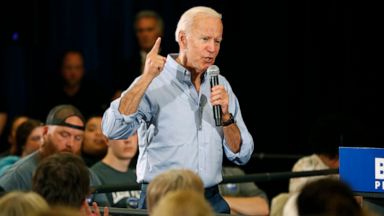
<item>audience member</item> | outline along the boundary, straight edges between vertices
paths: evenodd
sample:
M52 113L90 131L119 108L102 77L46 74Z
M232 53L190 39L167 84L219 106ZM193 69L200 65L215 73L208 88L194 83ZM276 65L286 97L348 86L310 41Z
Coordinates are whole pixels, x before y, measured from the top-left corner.
M321 179L311 182L304 186L299 194L295 203L297 208L297 215L308 215L331 216L361 216L370 214L367 210L363 210L360 203L358 202L349 186L342 182L336 179L331 179L327 178L325 179Z
M58 105L51 110L48 115L46 120L46 124L43 128L44 133L43 138L44 139L43 143L39 149L33 153L23 158L17 162L0 177L0 190L8 191L15 190L30 190L32 187L32 176L37 167L39 162L46 157L58 152L69 152L79 156L84 134L84 127L85 121L83 116L78 109L71 105ZM100 194L95 197L99 204L108 205L106 197ZM100 183L99 179L91 171L91 185L99 185Z
M86 199L90 194L90 174L88 168L80 156L67 152L59 152L44 158L38 166L33 176L32 183L32 190L40 194L47 201L50 206L61 206L73 208L85 213L85 215L94 215L92 213ZM97 204L93 203L94 207L98 210Z
M83 214L77 209L72 208L68 207L58 206L54 206L45 211L42 211L36 214L30 215L33 216L84 216L88 214ZM90 214L89 216L91 216Z
M220 184L219 187L220 192L229 205L231 209L231 214L242 215L254 215L265 216L269 215L269 208L268 199L266 193L262 190L257 187L255 183L251 182L247 183L232 183ZM238 176L245 175L244 171L238 167L229 167L223 166L223 177L232 176Z
M339 146L343 145L342 140L343 134L343 130L340 123L337 117L333 115L328 115L326 116L321 116L317 121L312 129L309 139L309 143L313 148L314 154L299 159L294 165L292 169L293 172L304 171L309 171L329 169L335 169L339 168L339 163L338 152ZM327 177L331 177L338 178L338 175L332 175L328 176L317 176L307 177L291 178L289 184L289 192L299 192L302 187L309 182L322 178Z
M92 167L95 163L99 162L105 156L107 152L107 141L103 134L102 135L101 125L102 117L100 116L92 116L87 120L85 128L83 145L82 146L81 155L88 167Z
M28 192L14 191L6 194L0 197L0 216L32 216L40 212L48 210L49 208L48 204L43 197L38 194L34 192Z
M134 169L130 169L129 166L133 157L137 154L137 135L136 133L125 140L109 140L107 145L108 145L107 155L99 162L92 166L93 172L98 176L100 180L103 185L113 185L132 184L136 184L136 173ZM111 206L114 207L127 208L137 208L138 202L140 195L140 191L119 191L115 192L107 193L107 197Z
M77 209L65 206L54 206L45 211L40 212L36 214L30 215L31 216L101 216L101 214L99 209L96 204L93 207L93 211L87 204L86 208L81 209L81 212ZM103 216L108 216L109 214L109 209L105 206Z
M169 192L184 189L188 189L196 191L197 193L204 194L204 186L202 181L198 175L192 171L187 169L170 169L158 175L151 181L146 189L147 192L146 201L149 214L151 214L153 209L162 198ZM144 197L140 197L141 200Z
M2 157L10 155L15 155L17 150L16 139L16 131L19 126L29 118L26 116L24 116L20 115L22 116L17 116L12 119L11 124L11 125L8 136L8 141L9 147L8 145L8 150L4 151L0 157Z
M321 170L338 168L339 166L338 150L339 146L343 145L343 139L344 131L341 121L340 116L331 114L329 115L320 116L315 122L310 131L309 140L309 144L313 149L314 154L300 158L293 166L292 172ZM305 185L311 182L324 178L338 178L338 174L326 175L306 177L301 177L291 178L289 182L289 193L282 193L273 198L271 204L271 216L277 216L282 215L286 205L289 205L294 202L298 194Z
M41 121L33 119L29 119L23 123L17 128L16 133L16 155L21 155L19 156L24 157L32 153L41 147L41 146L43 142L43 124Z
M121 62L117 69L116 79L117 83L116 82L117 89L115 93L114 98L118 98L123 90L133 81L135 77L139 76L142 72L144 68L145 60L148 53L152 48L155 43L157 38L163 36L163 32L164 26L162 18L154 11L148 10L144 10L137 13L134 22L134 29L136 36L138 47L138 51L127 61Z
M206 198L212 205L216 212L229 213L231 209L219 193L218 185L223 179L221 174L223 155L238 165L247 163L252 155L254 146L253 139L242 118L239 103L228 81L222 75L218 75L220 84L211 88L208 76L206 72L209 67L214 64L219 51L222 38L223 26L220 14L211 8L199 6L189 9L181 16L175 33L179 48L179 54L171 54L166 58L158 54L162 39L158 38L151 51L147 54L145 67L143 72L120 97L111 103L103 118L103 132L110 139L125 139L137 131L139 139L139 156L137 170L138 183L142 184L140 203L140 208L145 208L145 185L150 182L159 174L166 170L174 168L185 168L193 170L202 178L206 191ZM215 124L212 106L221 105L222 121L220 127Z
M35 171L32 180L32 190L38 193L47 200L50 206L67 206L80 209L86 200L86 198L90 193L90 174L88 169L83 160L77 155L67 152L63 152L59 153L56 153L45 158L40 162Z
M209 203L207 201L202 194L192 190L176 190L178 191L173 191L167 194L161 199L156 207L155 207L151 216L214 216L215 214Z
M52 86L48 86L47 96L37 99L42 105L31 107L32 111L31 115L36 116L35 118L43 119L48 111L53 107L62 104L70 104L78 108L83 114L86 119L95 114L96 113L101 113L106 109L107 105L110 101L110 97L102 85L91 79L86 74L84 62L84 57L81 51L77 50L67 50L60 58L60 62L59 75L57 81L56 79L52 80Z
M43 132L42 121L32 119L28 119L19 126L16 131L16 135L15 139L16 143L16 150L15 155L11 155L4 157L0 159L0 176L19 159L24 157L39 149L43 142Z

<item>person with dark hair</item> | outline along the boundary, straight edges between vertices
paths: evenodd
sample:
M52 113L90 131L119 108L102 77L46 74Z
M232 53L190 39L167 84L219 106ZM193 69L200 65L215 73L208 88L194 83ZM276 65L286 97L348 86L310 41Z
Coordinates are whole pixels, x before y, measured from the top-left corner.
M26 156L40 148L42 144L43 138L43 127L42 129L43 124L41 121L33 119L28 119L27 121L23 123L17 128L16 133L16 144L17 148L16 151L16 155L20 155L22 157Z
M43 130L42 123L38 120L32 119L28 119L18 127L16 131L15 138L16 143L15 154L4 157L0 159L0 176L19 159L24 157L39 149L43 142Z
M137 135L136 133L125 140L108 140L107 144L108 148L106 156L100 161L91 167L91 169L99 178L103 185L112 185L131 184L135 184L137 178L135 169L129 168L132 160L135 156L137 152L138 144L137 139ZM129 208L137 208L140 192L136 190L129 191L117 191L109 193L106 193L108 200L112 207Z
M119 98L113 101L104 114L102 124L103 133L110 139L125 139L137 131L139 139L139 156L136 170L138 183L142 184L140 203L140 208L145 208L146 187L155 177L166 170L174 168L182 168L191 169L199 175L204 183L206 197L212 205L216 212L229 213L230 209L227 203L219 193L218 185L222 180L222 163L224 154L231 161L238 165L247 163L251 157L254 147L253 139L242 118L239 102L228 81L224 76L216 74L220 85L211 86L210 81L211 77L207 72L208 68L213 66L220 49L223 33L222 15L210 7L198 6L190 9L183 13L178 23L175 34L179 47L179 54L170 54L165 58L159 54L161 38L158 38L155 44L147 55L143 72ZM217 116L212 111L212 107L221 108L220 112L216 112Z
M67 152L59 152L45 158L38 165L32 179L32 190L42 196L48 203L52 207L66 207L76 209L78 209L77 213L83 212L83 215L88 216L99 216L100 214L97 204L93 204L95 208L95 214L90 212L90 207L86 200L91 191L89 186L90 182L90 171L80 156ZM104 215L108 216L108 211L104 211ZM104 210L108 210L105 207Z
M319 116L312 126L308 139L308 143L312 147L313 151L311 155L300 157L295 163L292 168L292 172L309 171L335 169L339 168L338 147L344 145L344 135L346 130L344 126L344 118L339 114L327 114ZM285 211L291 211L291 206L297 195L306 184L324 178L332 178L337 179L340 177L336 174L331 175L324 175L304 177L289 178L289 193L283 192L272 198L271 205L271 214L276 215L280 215Z
M363 210L361 206L358 202L349 186L343 182L338 180L332 179L319 179L321 180L314 181L304 186L298 196L296 201L298 214L303 216L307 215L330 216L359 216L368 215L368 210Z
M144 68L146 56L152 48L155 43L157 38L163 36L164 27L164 23L162 18L159 14L154 11L150 10L142 10L137 13L135 17L134 24L134 29L137 41L138 49L128 61L122 61L118 66L116 70L116 86L117 88L114 97L115 98L119 97L121 93L126 87L131 82L135 79L134 78L141 74Z
M36 169L32 179L32 190L36 192L46 199L50 206L60 205L73 207L79 209L83 205L88 205L86 202L86 198L90 193L89 176L90 174L88 169L83 160L78 156L68 152L60 152L43 159L39 164Z
M42 98L36 98L42 104L37 107L32 107L32 116L37 115L37 118L43 118L49 110L51 108L60 104L70 104L78 108L83 114L86 119L95 114L103 113L111 99L111 98L103 86L94 80L89 79L89 76L86 75L86 71L83 54L80 50L76 50L66 50L62 55L59 64L59 76L52 81L50 86L48 86L49 90L45 91L48 95Z
M51 206L60 205L73 207L79 209L84 203L87 197L90 193L90 177L89 171L83 160L78 156L68 152L64 152L60 153L56 153L42 160L37 167L32 178L32 190L43 196Z
M88 167L92 167L96 163L103 159L106 154L108 149L107 140L103 134L101 128L102 115L95 115L88 118L86 123L84 135L84 139L81 151L81 155Z
M16 139L16 133L17 129L23 122L27 121L29 117L22 115L18 115L14 117L13 118L9 127L7 136L8 135L7 139L8 143L8 149L5 151L1 153L0 157L11 155L16 155L17 148Z
M299 159L294 165L292 169L293 172L302 171L310 171L328 169L335 169L339 168L339 161L338 152L339 146L343 146L343 128L340 120L338 116L334 115L327 115L323 116L320 116L314 125L310 133L309 139L309 143L313 149L313 155L305 156ZM331 177L338 178L338 175L331 175L329 176L319 176L307 177L291 178L289 185L289 192L297 192L307 183L311 181L326 177Z
M43 127L43 142L39 149L26 157L23 158L17 162L4 173L0 178L0 189L5 191L18 190L30 190L32 186L32 176L38 165L41 160L53 154L60 152L68 152L79 156L84 134L85 119L79 110L75 107L71 105L58 105L51 109L46 119L46 123ZM99 194L94 198L102 205L108 205L105 195ZM99 179L91 171L91 185L99 185L100 183Z

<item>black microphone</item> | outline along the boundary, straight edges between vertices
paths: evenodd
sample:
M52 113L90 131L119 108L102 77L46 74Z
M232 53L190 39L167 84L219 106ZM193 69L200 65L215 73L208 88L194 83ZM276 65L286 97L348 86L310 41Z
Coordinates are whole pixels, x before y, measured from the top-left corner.
M214 86L219 85L219 80L218 76L220 72L218 67L216 65L212 65L208 67L207 72L210 78L210 84L211 88ZM221 116L222 118L222 113L221 106L219 105L214 105L213 108L213 114L216 126L220 126L222 125L222 121Z

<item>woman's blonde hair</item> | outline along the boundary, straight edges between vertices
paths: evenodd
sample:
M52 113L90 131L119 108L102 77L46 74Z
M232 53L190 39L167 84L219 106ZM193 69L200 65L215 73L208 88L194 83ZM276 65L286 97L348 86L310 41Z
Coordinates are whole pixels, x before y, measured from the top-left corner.
M188 216L215 216L214 212L209 203L205 199L203 195L195 191L191 190L177 190L179 191L174 191L167 194L161 199L156 207L155 207L151 216L181 216L179 215Z
M9 192L0 198L0 216L20 216L33 215L39 212L48 210L49 206L45 199L41 196L35 192L31 192L13 191L14 192Z
M204 194L204 187L203 183L201 179L197 174L190 170L186 169L171 169L160 174L153 179L149 184L146 193L147 193L146 200L147 208L150 213L153 208L163 196L169 192L182 189L186 189L195 190L197 193Z

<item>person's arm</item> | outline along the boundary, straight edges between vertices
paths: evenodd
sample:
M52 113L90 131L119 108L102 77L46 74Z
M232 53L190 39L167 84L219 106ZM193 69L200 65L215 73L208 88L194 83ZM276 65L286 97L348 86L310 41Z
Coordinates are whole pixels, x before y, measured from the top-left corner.
M231 210L231 214L242 215L251 215L264 216L269 215L269 206L267 202L264 198L255 196L251 197L238 197L224 196L224 198L229 205Z
M211 100L212 106L216 105L220 105L222 110L222 114L223 122L227 121L230 119L230 115L228 107L229 107L229 97L223 85L219 85L212 87L211 98ZM237 153L240 151L241 143L241 134L239 129L235 122L231 124L226 126L223 126L224 136L226 141L229 148L232 152Z
M139 114L138 110L144 96L146 90L154 78L159 75L165 63L165 58L157 54L160 44L161 39L159 37L149 54L148 52L145 68L143 74L130 86L126 92L122 93L121 97L113 101L108 109L104 113L102 121L102 129L105 136L110 139L126 139L133 134L133 133L140 125Z
M257 187L256 183L250 182L245 183L231 184L224 184L219 187L220 193L228 203L231 209L231 213L239 215L269 215L269 207L268 200L267 196L264 191ZM222 173L224 177L233 176L240 176L245 175L245 172L238 167L223 167Z
M241 143L241 134L239 129L235 122L231 124L227 126L223 126L224 136L228 145L232 152L236 153L240 151ZM223 115L223 120L224 122L229 120L230 118L230 114L228 113L224 114Z
M159 75L163 68L165 63L165 57L158 55L161 39L162 38L158 38L155 43L151 51L147 54L145 66L143 73L135 85L131 88L122 96L119 107L119 111L121 114L128 115L135 113L137 110L141 100L147 88L155 77Z

